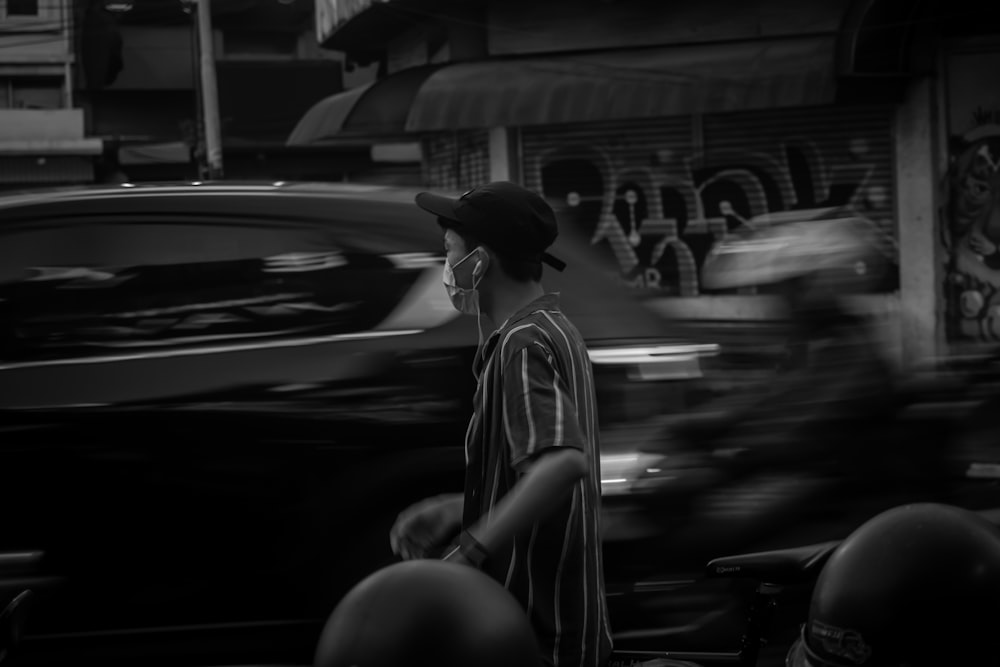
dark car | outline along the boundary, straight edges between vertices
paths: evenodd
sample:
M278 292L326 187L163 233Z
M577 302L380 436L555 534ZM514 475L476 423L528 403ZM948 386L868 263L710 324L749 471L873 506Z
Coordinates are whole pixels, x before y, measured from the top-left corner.
M322 622L345 590L375 569L393 561L387 535L392 521L408 504L425 496L462 489L462 443L474 387L471 364L477 340L476 319L456 314L441 284L443 249L438 225L413 205L414 192L375 186L277 183L121 186L27 194L0 199L0 498L6 517L0 537L0 594L5 602L26 587L35 591L19 658L22 664L222 664L236 661L309 663ZM565 273L544 276L588 341L594 364L608 455L629 446L631 426L684 405L686 380L697 376L702 348L672 341L662 320L645 309L598 266L569 229L553 250L570 264Z

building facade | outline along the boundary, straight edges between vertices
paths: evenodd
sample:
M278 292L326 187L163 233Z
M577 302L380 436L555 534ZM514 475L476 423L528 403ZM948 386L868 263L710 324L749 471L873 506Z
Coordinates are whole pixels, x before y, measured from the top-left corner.
M224 177L242 179L280 179L313 178L339 180L357 159L353 153L312 150L287 151L283 141L302 113L318 100L342 89L342 65L336 54L321 50L313 37L313 5L308 0L212 0L213 57L219 104L218 113L223 145ZM120 69L108 81L88 76L80 92L96 134L105 137L119 171L130 180L195 179L199 177L200 124L199 63L191 3L136 0L126 3L102 0L100 10L113 21L119 41ZM90 42L109 42L98 27L90 27ZM100 61L99 48L93 48L90 59Z
M0 4L0 189L108 182L195 179L202 175L199 166L200 135L199 58L194 38L192 2L152 0L3 0ZM338 54L318 47L315 37L313 0L212 0L214 68L216 75L226 177L241 179L296 179L341 180L369 170L373 161L367 146L287 147L285 141L301 115L320 99L343 89L343 65Z
M629 1L468 2L317 0L318 41L354 62L378 65L384 88L420 67L431 72L408 96L403 129L421 141L425 186L461 190L492 178L511 178L575 209L575 223L627 283L654 296L666 313L685 319L767 319L772 304L766 295L706 293L698 281L700 266L712 244L735 229L793 219L816 220L847 215L866 220L877 233L884 256L896 267L892 278L856 303L882 319L887 342L905 367L1000 340L1000 216L995 197L998 185L997 98L999 10L970 2L849 0L671 3Z
M102 141L86 132L84 111L74 98L74 72L76 56L73 38L73 6L69 0L1 0L0 5L0 189L8 190L45 185L59 185L88 182L93 178L94 160L103 150Z

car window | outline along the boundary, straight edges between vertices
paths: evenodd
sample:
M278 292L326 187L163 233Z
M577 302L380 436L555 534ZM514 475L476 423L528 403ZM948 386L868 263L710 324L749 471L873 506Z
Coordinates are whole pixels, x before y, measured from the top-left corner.
M117 348L133 349L309 333L326 335L364 330L387 316L420 271L339 242L334 225L318 225L200 220L182 221L151 219L130 221L76 220L9 228L0 235L0 307L3 311L3 355L6 360L31 360L101 353Z

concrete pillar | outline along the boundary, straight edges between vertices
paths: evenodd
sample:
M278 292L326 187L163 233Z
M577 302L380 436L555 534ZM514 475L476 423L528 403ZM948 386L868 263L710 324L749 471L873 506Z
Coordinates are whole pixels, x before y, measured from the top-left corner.
M896 188L900 269L899 329L903 364L906 369L934 358L942 352L942 318L943 309L941 283L943 276L937 230L937 218L939 171L940 131L939 81L930 76L912 80L905 102L897 108L895 127Z
M501 180L505 181L520 182L518 140L517 130L514 128L501 127L489 129L489 141L490 181L497 181Z

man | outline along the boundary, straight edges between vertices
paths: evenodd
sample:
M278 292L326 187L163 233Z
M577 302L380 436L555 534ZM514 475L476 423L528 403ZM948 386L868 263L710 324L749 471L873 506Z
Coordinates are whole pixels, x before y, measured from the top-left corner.
M521 603L538 637L544 664L562 667L596 667L605 663L611 651L611 638L605 601L600 536L600 486L597 419L592 372L582 337L559 309L558 294L546 294L540 282L544 262L562 271L564 264L546 252L558 235L555 213L541 197L513 183L494 182L470 191L456 200L429 193L418 194L416 204L436 217L443 229L446 255L444 281L455 308L480 320L480 342L473 369L478 381L474 412L467 433L465 496L440 496L415 505L402 513L390 537L395 551L405 557L423 557L460 529L459 546L444 559L479 567L505 586ZM482 342L483 316L499 327Z

